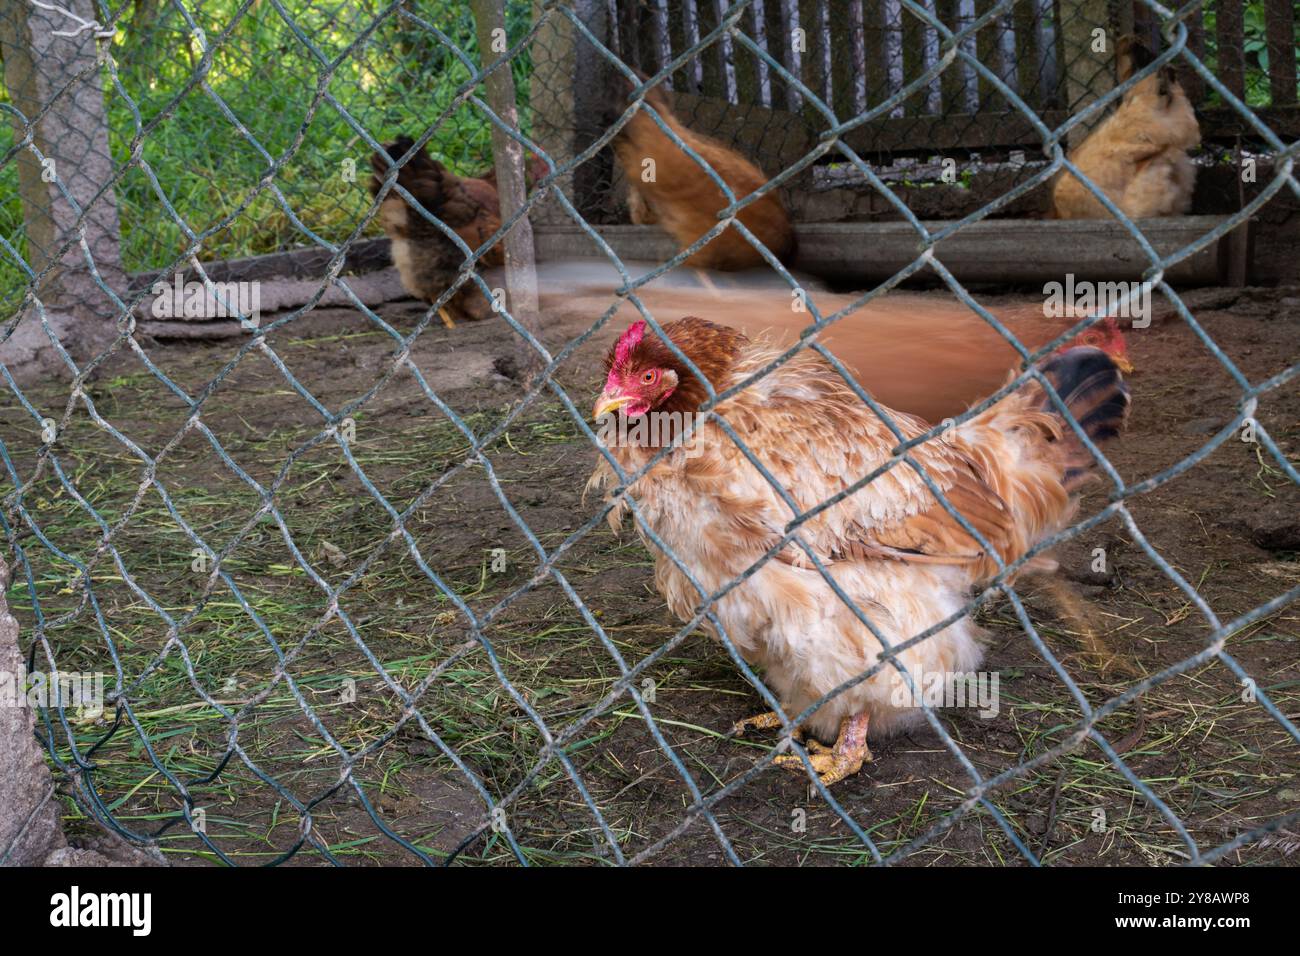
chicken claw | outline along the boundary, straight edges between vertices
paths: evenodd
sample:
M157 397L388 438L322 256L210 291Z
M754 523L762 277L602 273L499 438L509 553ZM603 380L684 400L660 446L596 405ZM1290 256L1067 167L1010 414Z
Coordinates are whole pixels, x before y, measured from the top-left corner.
M444 307L438 310L438 314L447 328L450 329L454 329L456 325L448 310Z
M838 738L833 746L828 747L815 740L808 741L809 762L818 774L823 785L828 787L858 772L864 763L873 759L866 742L869 714L863 712L844 719L841 723ZM775 757L774 764L804 773L805 766L800 756L792 754Z

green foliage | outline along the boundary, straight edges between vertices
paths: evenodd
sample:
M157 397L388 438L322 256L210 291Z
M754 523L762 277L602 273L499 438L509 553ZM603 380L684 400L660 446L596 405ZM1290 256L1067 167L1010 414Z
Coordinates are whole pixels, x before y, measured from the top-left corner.
M1247 0L1244 6L1243 20L1245 70L1245 103L1252 107L1271 106L1272 99L1268 75L1269 61L1264 0ZM1204 22L1207 44L1205 63L1217 76L1218 62L1216 37L1218 0L1207 0ZM1296 18L1292 52L1300 72L1300 18ZM1222 97L1211 91L1210 102L1215 105L1223 105Z
M455 99L472 72L424 23L437 29L473 64L479 61L473 20L467 4L454 0L415 0L406 7L422 24L392 12L361 42L357 41L389 5L379 0L346 0L338 4L291 0L283 3L298 31L270 3L259 2L232 24L242 0L215 0L185 5L204 37L200 39L174 5L137 0L120 19L112 47L120 84L109 90L110 148L119 167L128 164L138 137L140 155L159 182L156 186L139 163L127 169L116 190L121 214L124 263L131 272L165 266L182 254L191 241L179 221L198 234L240 212L201 243L201 257L215 259L253 255L348 238L362 220L369 205L370 148L357 127L382 143L400 133L418 135L436 126L429 148L459 173L480 173L491 161L489 120L474 106ZM0 228L11 241L22 232L15 163L0 168ZM506 27L512 43L527 31L532 15L528 0L510 0ZM527 50L513 61L524 129L531 59ZM278 166L270 187L252 195L273 166L223 110L222 103ZM0 277L3 288L21 287L22 276L10 266ZM10 148L14 131L8 122L0 129L0 149ZM204 45L214 50L207 70L201 70ZM372 222L364 232L376 236L381 230Z

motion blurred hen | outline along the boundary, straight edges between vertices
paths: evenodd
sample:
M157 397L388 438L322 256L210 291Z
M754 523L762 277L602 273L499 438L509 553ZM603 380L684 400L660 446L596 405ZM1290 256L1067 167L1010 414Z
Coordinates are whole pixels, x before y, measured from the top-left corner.
M932 296L893 292L856 308L818 334L818 340L886 405L933 422L957 415L1003 386L1011 369L1020 367L1022 357L993 327L964 304ZM762 336L778 345L792 345L814 319L810 311L793 311L788 289L725 288L716 294L706 289L661 288L652 286L637 295L655 317L707 311L711 318L754 338ZM1074 317L1045 318L1042 303L994 307L991 311L1028 350L1036 352L1081 320ZM1127 342L1116 320L1107 317L1074 338L1067 346L1087 345L1103 349L1125 373L1132 369ZM596 314L608 307L610 291L589 284L574 296L573 285L552 282L564 307L581 308ZM851 306L856 296L810 292L806 297L826 317ZM628 303L620 313L633 318L636 308Z
M1200 131L1192 105L1169 66L1138 82L1125 94L1118 108L1070 155L1071 162L1127 216L1137 218L1183 215L1190 211L1196 171L1186 151L1200 144ZM1053 194L1053 216L1062 219L1107 218L1110 214L1077 177L1066 171L1056 181ZM1122 83L1153 59L1149 51L1132 37L1122 37L1117 45L1118 80Z
M778 544L793 516L781 497L715 422L705 423L681 443L682 415L695 412L706 395L704 386L642 321L625 330L608 355L604 388L595 405L595 416L621 415L608 450L628 474L642 468L663 443L677 446L629 489L646 523L709 593L733 581ZM997 572L996 560L942 507L913 469L901 463L800 525L799 533L841 588L893 645L908 640L959 611L973 590ZM1089 476L1094 461L1038 384L1029 383L966 423L912 449L909 453L1004 562L1011 562L1067 523L1076 509L1075 493ZM819 355L803 349L796 357L717 406L717 410L804 513L886 464L898 440ZM878 662L883 646L838 597L800 547L791 542L714 605L727 635L747 661L758 665L790 717ZM924 717L897 671L890 665L827 702L805 722L812 764L827 785L855 773L869 757L867 734L882 737L912 725ZM1041 369L1086 434L1098 442L1116 435L1126 418L1129 396L1113 361L1101 350L1081 347L1050 357ZM766 366L778 352L726 326L689 316L663 326L671 339L721 393ZM982 656L979 630L966 615L897 656L919 687L925 675L973 672ZM656 555L655 583L676 616L689 621L702 600L682 570L650 544ZM589 484L608 493L617 486L617 475L603 457ZM906 439L928 428L915 416L891 415ZM739 722L737 729L779 727L771 713ZM1038 555L1022 571L1051 571L1053 563ZM777 762L800 770L800 759L786 754ZM628 507L621 500L610 517L617 524Z
M723 193L704 169L675 143L643 109L634 114L613 140L614 152L628 181L630 216L636 224L658 223L684 250L718 224L718 212L728 204ZM687 128L674 114L664 93L655 87L646 93L644 102L653 108L667 126L720 176L739 201L768 182L762 171L739 153ZM795 250L795 234L779 195L771 190L740 211L737 218L782 262L792 261ZM765 265L761 255L737 229L729 227L684 262L689 267L731 271ZM616 104L620 114L627 104L621 101Z

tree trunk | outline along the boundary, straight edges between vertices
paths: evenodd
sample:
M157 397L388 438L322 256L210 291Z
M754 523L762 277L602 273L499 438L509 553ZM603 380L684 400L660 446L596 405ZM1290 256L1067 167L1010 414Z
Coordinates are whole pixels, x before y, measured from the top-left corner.
M102 67L98 63L95 30L87 29L69 37L55 34L77 30L77 22L59 12L35 7L26 0L0 0L0 42L9 97L21 116L12 117L17 144L29 136L36 151L23 147L16 154L23 211L27 264L37 276L36 291L52 331L76 357L93 355L114 338L117 307L99 281L120 297L127 287L120 256L118 214L114 191L108 186L114 171L109 142ZM0 354L0 360L10 365L59 362L41 325L41 310L32 306ZM92 0L62 0L64 7L91 22L98 12Z

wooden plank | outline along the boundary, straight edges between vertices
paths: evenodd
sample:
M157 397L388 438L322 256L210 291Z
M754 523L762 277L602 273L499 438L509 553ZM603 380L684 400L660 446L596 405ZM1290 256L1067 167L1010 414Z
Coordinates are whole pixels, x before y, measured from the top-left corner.
M1005 283L1062 280L1065 275L1097 281L1137 280L1150 264L1139 246L1119 223L1105 220L1056 221L1007 219L975 222L939 244L935 254L960 281ZM795 267L828 279L876 283L893 275L915 260L919 252L916 231L906 222L801 224L796 227L800 251ZM1140 228L1157 251L1165 255L1191 244L1219 224L1220 217L1182 217L1140 221ZM1168 280L1186 283L1215 283L1221 279L1220 255L1214 244L1168 270ZM941 229L948 223L926 223L928 229Z
M1244 97L1244 20L1241 0L1216 3L1217 76L1227 89L1240 99Z
M1254 247L1254 235L1249 218L1233 230L1217 244L1220 258L1220 273L1222 285L1236 287L1244 287L1249 284L1251 277L1251 265Z
M1114 35L1109 29L1109 10L1107 0L1060 0L1059 9L1061 24L1058 32L1061 48L1059 61L1064 81L1064 98L1066 109L1075 114L1114 87ZM1077 146L1100 120L1099 116L1091 122L1074 127L1069 138L1069 146ZM1107 29L1108 41L1105 54L1093 53L1094 30L1098 28Z
M1066 274L1093 281L1134 281L1150 264L1126 229L1112 221L989 220L971 224L939 245L935 254L962 282L1033 283L1062 280ZM907 222L797 224L799 255L795 268L824 278L861 283L876 283L895 274L918 256L917 234ZM652 226L601 226L596 229L621 259L646 262L666 262L677 250L669 236ZM1217 226L1223 220L1215 216L1141 220L1142 231L1158 252L1169 253L1189 245ZM555 225L537 229L539 261L603 258L603 254L579 227ZM1185 284L1214 284L1225 280L1224 265L1233 260L1233 252L1218 249L1226 238L1172 267L1165 275L1168 280ZM926 223L929 229L941 229L946 223Z
M1033 146L1042 142L1027 118L1018 113L981 113L954 123L953 117L910 117L872 121L846 134L844 141L854 149L863 152L893 152ZM1215 107L1199 112L1202 137L1207 140L1231 140L1238 135L1257 136L1254 130L1236 110L1229 107ZM1253 112L1284 141L1300 138L1300 107L1257 107ZM1061 110L1044 110L1037 114L1050 129L1065 123L1069 115Z
M683 0L680 6L680 13L683 51L698 44L703 36L700 30L700 0ZM703 91L703 51L693 56L684 69L690 84L685 88L692 92L699 93Z
M964 112L963 86L964 64L955 59L952 64L941 74L940 81L941 98L946 112L953 113ZM951 30L955 31L957 27L957 0L935 0L936 14L938 19Z
M759 49L770 54L771 49L768 32L768 21L765 0L754 0L750 8L748 20L750 35ZM757 95L756 102L760 105L770 108L772 104L772 84L771 75L772 69L768 62L760 56L754 56L757 83Z
M749 48L739 43L734 43L732 58L734 69L736 92L739 103L748 105L761 103L760 80L758 67L759 59ZM739 24L743 32L753 37L752 30L745 29L752 20L752 10L741 17Z
M863 77L862 67L856 62L859 52L855 47L855 32L860 37L861 5L855 0L830 0L830 14L832 26L832 83L835 113L842 120L846 120L862 112L860 98L857 94L857 81Z
M803 80L803 62L805 55L803 50L797 49L793 41L795 31L799 26L799 13L797 0L773 0L780 13L780 27L776 34L782 38L780 45L781 54L779 60L789 73L796 79ZM790 84L785 84L786 106L791 113L796 113L802 108L802 97L797 87ZM803 46L808 47L806 37Z
M899 16L897 24L900 40L899 47L902 65L901 85L906 85L916 79L924 70L924 38L920 20L909 11L902 8L900 3L898 10ZM906 115L918 116L925 112L925 91L922 89L904 101L904 111Z
M1268 65L1272 105L1277 106L1297 103L1297 74L1295 52L1295 14L1294 0L1266 0L1265 6Z
M643 262L663 262L673 257L679 249L672 238L654 226L624 225L600 225L593 228L622 260ZM605 254L593 242L583 229L575 224L565 225L555 224L537 228L535 233L539 263L577 259L606 259Z
M882 29L883 17L883 0L862 0L863 20L863 53L865 66L864 81L865 101L868 109L872 108L888 97L887 88L887 76L885 64L885 48L884 33Z
M1120 36L1131 32L1148 50L1157 55L1162 48L1162 37L1160 31L1160 21L1156 15L1141 2L1131 4L1121 4L1121 16L1117 25L1116 35Z
M1061 107L1063 95L1059 56L1059 18L1056 14L1055 0L1036 0L1037 8L1035 13L1037 37L1037 67L1043 88L1043 94L1040 103L1041 109L1057 109Z
M719 53L721 41L717 40L702 55L703 82L701 93L706 96L722 99L726 99L726 86L723 68ZM710 0L697 0L697 10L701 36L707 35L717 28L719 21L717 4Z
M548 91L559 98L558 108L570 111L558 133L558 154L550 153L558 166L570 160L605 133L601 121L605 108L606 89L601 80L606 74L603 60L579 32L569 23L560 21L558 39L567 40L569 47L563 50L563 62L548 69ZM568 189L577 209L586 217L605 220L613 214L614 198L609 186L613 179L613 158L609 150L602 151L576 168L571 175L556 182L562 190ZM597 39L606 42L614 26L609 22L609 9L603 0L578 0L573 5L574 12ZM541 219L566 215L557 202L550 199ZM552 20L568 21L553 12ZM529 89L537 88L535 78ZM552 127L552 136L558 132Z
M725 92L725 99L730 102L736 102L736 80L734 62L734 53L736 44L731 34L728 32L721 35L713 47L715 51L718 63L723 76ZM727 0L712 0L717 16L717 23L721 25L728 7Z
M806 49L802 56L803 83L814 96L824 98L823 52L825 48L826 38L823 34L819 0L802 0L797 5L799 24L806 38ZM823 123L820 112L808 101L804 101L801 113L807 123Z
M980 78L974 67L964 60L958 60L957 72L961 78L958 106L953 112L978 113L982 101L980 94ZM975 20L975 0L955 0L953 28L956 33ZM978 48L977 36L969 35L960 42L960 49L969 56L976 56Z
M243 258L202 263L205 272L213 282L225 282L267 280L275 278L298 279L318 279L323 277L332 254L318 246ZM357 240L349 245L341 274L362 273L383 268L390 264L390 241L386 238ZM131 275L129 289L132 295L152 286L160 279L172 281L175 271L181 271L184 281L200 281L197 273L183 263L179 269L165 272L155 270Z
M915 27L920 36L921 50L921 70L928 71L939 62L940 52L940 42L938 30L928 21L915 17ZM923 104L922 109L926 114L939 115L943 110L940 79L936 78L930 81L922 96ZM920 0L920 5L937 18L937 13L935 0Z
M1231 139L1238 135L1258 137L1253 127L1233 107L1215 107L1199 111L1199 119L1203 139ZM1252 112L1284 142L1300 138L1300 106L1255 107Z
M989 113L960 116L960 122L954 121L954 116L912 117L874 121L849 132L843 140L854 149L861 151L931 151L1041 145L1039 134L1024 115L1017 113ZM1068 118L1066 112L1055 110L1038 114L1049 128L1058 126Z
M976 34L976 50L979 61L993 73L998 74L999 52L996 46L996 22L993 21L982 27ZM982 75L978 75L979 103L979 111L995 111L1005 108L1005 101L994 89L990 82ZM994 0L976 0L975 11L977 17L983 17L993 5Z
M864 3L859 0L849 0L848 33L851 56L852 98L854 114L860 115L866 112L869 101L865 28L864 17Z
M1037 0L1017 4L1010 14L1016 33L1018 43L1017 84L1021 96L1029 106L1039 108L1043 106L1043 89L1038 73L1040 60L1037 54L1039 41L1035 13Z
M767 41L767 50L776 62L784 66L787 60L791 38L788 29L785 25L780 0L764 0L763 6L764 30ZM773 69L769 69L770 99L766 105L770 108L785 109L787 104L787 82Z
M1188 31L1187 51L1203 62L1205 61L1205 32L1202 9L1198 7L1189 12L1185 20ZM1201 76L1184 61L1180 59L1177 71L1178 78L1191 103L1195 106L1202 104L1206 94L1205 84Z

